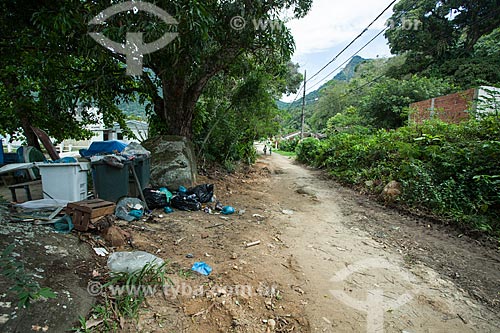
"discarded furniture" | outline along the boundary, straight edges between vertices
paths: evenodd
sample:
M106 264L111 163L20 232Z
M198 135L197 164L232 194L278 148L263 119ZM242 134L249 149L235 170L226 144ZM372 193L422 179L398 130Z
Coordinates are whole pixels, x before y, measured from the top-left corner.
M104 216L113 214L116 206L114 202L105 201L101 199L94 199L92 200L87 200L70 203L67 204L66 209L66 214L70 216L72 219L75 229L79 231L87 231L93 222L98 220Z
M34 185L41 184L41 180L36 180L38 181L33 181L16 184L8 186L8 187L11 192L12 196L12 200L17 203L17 197L16 190L19 189L24 189L27 199L27 201L31 201L32 199L30 188L30 186Z

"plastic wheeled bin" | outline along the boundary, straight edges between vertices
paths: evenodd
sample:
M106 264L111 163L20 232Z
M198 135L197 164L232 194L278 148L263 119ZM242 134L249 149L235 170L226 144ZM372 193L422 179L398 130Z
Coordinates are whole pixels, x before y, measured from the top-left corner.
M150 178L150 156L138 156L131 161L137 175L137 177L141 185L141 191L149 186ZM129 192L132 197L136 197L140 194L136 184L133 174L131 172L129 181L130 185L130 192Z
M95 194L101 199L108 201L116 202L123 197L128 196L129 190L129 173L130 161L123 162L123 168L118 168L110 165L102 161L96 161L91 163L93 181Z
M89 168L89 163L84 162L82 163L55 163L39 164L38 166L42 180L43 197L46 199L56 199L67 200L71 202L84 200L87 199L87 175Z

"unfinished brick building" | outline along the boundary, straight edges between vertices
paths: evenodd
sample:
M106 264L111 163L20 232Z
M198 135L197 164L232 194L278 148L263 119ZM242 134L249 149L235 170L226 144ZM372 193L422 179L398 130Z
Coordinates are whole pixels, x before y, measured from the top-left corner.
M469 118L471 114L476 112L483 113L493 112L500 107L500 89L493 87L480 87L470 89L460 92L430 99L410 104L411 111L409 115L409 121L415 123L421 123L426 120L437 118L448 123L458 123Z

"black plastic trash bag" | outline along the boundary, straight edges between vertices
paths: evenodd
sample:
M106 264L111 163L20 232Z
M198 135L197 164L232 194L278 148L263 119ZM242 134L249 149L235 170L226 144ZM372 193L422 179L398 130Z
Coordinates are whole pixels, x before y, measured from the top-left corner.
M168 204L168 199L166 194L158 189L151 188L147 188L143 190L144 198L146 201L147 205L149 209L163 208L167 206Z
M186 194L190 195L194 194L197 196L198 200L200 203L204 203L211 202L212 199L214 194L214 184L204 184L188 189L188 190Z
M190 195L177 195L172 198L170 202L171 206L179 210L188 211L197 211L201 210L202 206L200 202L198 200L196 195L192 194Z

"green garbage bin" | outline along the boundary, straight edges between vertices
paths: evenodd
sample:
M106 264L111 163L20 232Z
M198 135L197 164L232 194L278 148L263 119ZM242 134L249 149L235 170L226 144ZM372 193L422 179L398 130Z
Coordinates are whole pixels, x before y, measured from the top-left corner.
M123 197L128 196L129 190L129 172L130 162L125 162L123 168L117 168L107 164L102 161L91 162L92 173L94 185L94 190L98 197L99 198L108 201L116 202Z
M150 156L140 156L135 158L132 162L132 164L136 172L139 181L141 185L140 191L137 187L133 174L131 172L129 182L130 186L130 190L129 194L133 197L137 197L142 190L148 187L150 180Z

